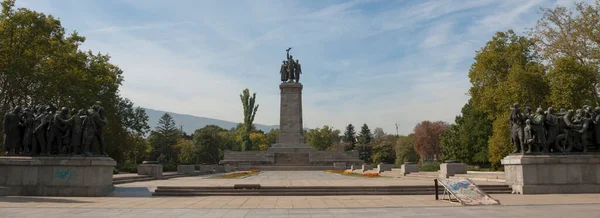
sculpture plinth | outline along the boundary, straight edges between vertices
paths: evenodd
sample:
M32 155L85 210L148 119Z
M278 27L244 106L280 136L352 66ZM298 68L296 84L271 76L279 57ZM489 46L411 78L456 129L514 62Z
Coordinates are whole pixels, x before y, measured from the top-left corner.
M104 196L113 190L113 169L116 163L111 157L49 157L37 156L33 157L17 156L0 157L0 187L7 187L4 191L0 189L0 196L20 196L24 195L41 196L78 196L83 197Z
M281 97L280 106L280 132L276 143L272 145L272 148L311 148L305 142L303 126L302 107L302 84L298 83L282 83L280 86L280 93Z
M540 155L528 155L512 154L504 158L501 162L504 166L506 183L512 187L514 193L527 194L550 194L585 193L600 193L600 154L574 154Z

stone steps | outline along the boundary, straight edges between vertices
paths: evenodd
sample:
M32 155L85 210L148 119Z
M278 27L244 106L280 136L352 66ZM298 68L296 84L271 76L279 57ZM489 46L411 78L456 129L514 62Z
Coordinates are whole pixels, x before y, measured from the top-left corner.
M113 177L113 185L129 183L156 180L156 178L146 175L134 175L132 176ZM192 176L187 174L173 173L164 173L164 179L178 178L181 177Z
M333 169L333 165L329 166L322 166L292 165L260 165L258 166L253 166L250 168L265 171L322 171L329 170Z
M414 172L406 175L406 177L426 178L429 179L437 179L439 176L439 172Z
M154 180L156 179L152 177L147 175L137 175L133 176L130 176L113 178L113 185L118 184L122 184L136 182L147 181Z
M432 185L424 185L422 186L295 186L264 186L257 189L235 189L232 187L174 187L158 186L152 196L315 196L338 195L435 195L435 187ZM488 194L509 194L513 191L508 185L481 185L480 188ZM439 194L443 193L443 187L439 186L438 190Z

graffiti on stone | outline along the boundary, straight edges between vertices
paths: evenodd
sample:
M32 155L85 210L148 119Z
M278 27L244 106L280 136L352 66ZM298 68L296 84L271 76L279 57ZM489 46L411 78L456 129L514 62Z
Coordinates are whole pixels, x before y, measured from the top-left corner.
M452 195L464 205L488 205L499 204L499 201L492 198L484 192L475 184L471 180L467 178L453 178L451 179L439 179L438 182Z
M56 168L55 177L57 178L69 180L72 178L74 172L73 171L71 168L58 168L57 170Z

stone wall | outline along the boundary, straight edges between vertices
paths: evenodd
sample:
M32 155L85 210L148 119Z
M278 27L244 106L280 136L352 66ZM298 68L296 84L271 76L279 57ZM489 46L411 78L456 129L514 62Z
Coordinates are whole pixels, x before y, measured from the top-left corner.
M3 195L22 195L45 196L104 196L113 190L113 169L116 164L114 160L108 157L28 157L11 156L7 157L0 157L0 186L8 187Z
M504 166L506 183L512 187L514 193L527 194L549 194L572 193L600 193L600 154L567 154L565 155L510 155L504 158L501 162Z

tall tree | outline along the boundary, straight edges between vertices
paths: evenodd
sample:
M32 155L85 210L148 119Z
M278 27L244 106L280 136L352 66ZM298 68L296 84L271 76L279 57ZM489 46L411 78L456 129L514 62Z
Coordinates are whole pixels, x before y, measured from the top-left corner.
M347 126L342 139L345 144L344 149L345 151L349 151L354 149L356 142L356 133L352 124L348 124L348 126Z
M495 134L503 132L510 133L508 126L506 124L510 106L515 103L527 104L534 108L538 106L548 107L547 98L549 94L549 85L545 76L544 67L538 62L538 58L533 51L533 41L526 37L515 34L511 29L506 32L497 32L494 37L477 53L468 75L472 86L469 90L471 97L471 102L475 108L487 114L490 120L493 120L493 133L489 141L489 149L490 161L493 166L498 166L501 158L505 157L512 146L507 134ZM504 152L497 154L492 152Z
M332 146L336 143L340 141L340 130L335 130L329 126L325 125L321 128L318 128L309 130L305 135L307 143L318 150L326 150Z
M365 123L361 128L361 130L358 136L358 143L357 150L359 153L359 158L364 161L368 163L372 162L372 157L371 159L373 149L371 144L373 137L371 132L367 124Z
M598 95L595 87L598 74L596 69L592 66L582 64L576 61L576 59L571 57L559 57L554 62L553 69L548 72L547 76L550 83L550 93L549 100L555 108L566 108L570 109L575 108L580 108L585 105L596 105L598 103Z
M177 155L177 159L179 163L186 164L193 164L198 163L198 157L197 159L198 153L197 148L192 141L184 138L179 138L181 139L178 139L176 144L172 145L174 146L176 150L179 150L179 153Z
M419 155L416 153L413 142L413 134L411 134L407 136L398 136L397 142L395 147L396 159L396 164L402 164L405 162L415 162L419 161Z
M415 151L419 154L420 158L425 161L428 160L435 160L439 157L441 153L440 148L440 138L441 134L449 128L448 124L442 121L430 122L432 121L423 121L416 125L413 131L413 142Z
M486 114L474 108L472 104L469 102L464 105L461 111L461 115L457 116L455 120L455 124L452 124L449 129L442 134L440 140L440 145L442 152L442 159L447 160L451 159L456 160L460 160L464 163L474 165L474 164L485 165L489 163L488 154L488 142L489 138L492 134L492 121L488 119Z
M221 147L223 138L220 133L228 131L216 125L208 125L204 127L195 131L193 135L193 143L195 146L198 153L198 162L208 164L218 164L222 158L223 154Z
M158 124L150 135L155 135L152 138L151 144L153 148L153 153L152 158L156 159L162 154L170 161L176 161L177 155L173 148L173 147L181 137L181 133L177 127L173 118L170 114L166 113L159 119Z
M249 150L252 148L252 143L250 137L251 130L254 119L259 106L257 103L255 106L256 94L257 93L253 93L252 98L249 93L249 89L244 89L240 97L243 106L244 124L243 122L244 127L244 131L242 137L242 151Z
M372 143L372 150L373 148L371 159L372 157L372 163L377 164L382 163L386 163L390 164L395 162L396 157L396 152L395 148L397 143L397 137L393 135L386 135L375 139Z
M367 124L365 123L361 128L361 130L358 137L358 142L359 144L364 145L370 144L373 138L373 136Z
M382 138L386 136L386 134L383 130L382 128L378 127L376 127L373 132L373 139L376 140Z
M600 34L597 33L600 31L600 0L595 0L595 4L589 4L585 2L575 2L575 10L573 11L563 6L558 6L554 8L542 8L542 18L538 21L536 27L530 32L535 41L536 50L543 58L551 63L562 57L570 57L581 63L579 64L597 66L600 62Z

